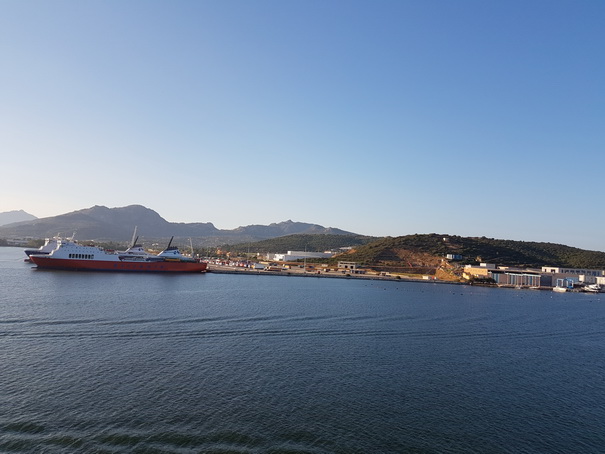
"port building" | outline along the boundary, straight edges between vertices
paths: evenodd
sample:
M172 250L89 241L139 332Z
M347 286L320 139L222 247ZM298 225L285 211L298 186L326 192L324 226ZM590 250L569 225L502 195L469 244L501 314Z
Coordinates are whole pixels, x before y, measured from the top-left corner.
M334 254L330 252L318 252L296 251L289 251L285 254L274 254L269 260L280 262L287 262L305 259L306 258L331 258Z

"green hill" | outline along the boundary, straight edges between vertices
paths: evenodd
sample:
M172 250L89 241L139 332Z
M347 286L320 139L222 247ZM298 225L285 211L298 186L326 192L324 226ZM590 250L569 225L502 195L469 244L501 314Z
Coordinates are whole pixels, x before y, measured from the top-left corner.
M293 234L256 242L245 243L241 243L233 245L223 245L219 248L224 251L236 252L265 253L284 253L287 251L302 251L319 252L346 247L356 247L371 242L377 238L352 234Z
M463 256L460 264L475 263L479 261L505 265L525 267L558 266L576 268L605 269L605 252L590 251L558 244L537 242L529 242L484 238L469 238L438 234L417 234L392 238L383 238L359 247L345 256L339 256L341 260L356 261L371 265L411 266L413 261L430 262L427 257L441 258L449 254L458 254ZM423 263L417 264L423 267Z

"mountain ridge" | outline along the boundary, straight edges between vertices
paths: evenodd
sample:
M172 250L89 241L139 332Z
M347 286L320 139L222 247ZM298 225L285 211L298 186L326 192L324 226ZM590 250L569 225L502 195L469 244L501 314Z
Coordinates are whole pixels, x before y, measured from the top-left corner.
M95 206L55 216L23 221L0 226L0 237L10 237L43 238L58 235L70 236L75 233L77 238L81 240L112 241L126 241L131 238L135 225L143 238L165 239L173 236L177 239L182 238L193 238L205 245L225 244L243 242L258 241L291 234L349 234L353 233L339 229L289 220L268 225L257 225L241 226L232 230L217 229L211 222L177 223L167 221L155 211L141 205L133 205L112 208L96 205Z

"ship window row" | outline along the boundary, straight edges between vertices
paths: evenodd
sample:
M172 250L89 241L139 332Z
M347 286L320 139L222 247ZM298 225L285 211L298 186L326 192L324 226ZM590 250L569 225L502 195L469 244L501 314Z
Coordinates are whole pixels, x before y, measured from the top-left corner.
M70 253L69 256L69 258L78 259L93 259L95 255L91 254L82 254Z

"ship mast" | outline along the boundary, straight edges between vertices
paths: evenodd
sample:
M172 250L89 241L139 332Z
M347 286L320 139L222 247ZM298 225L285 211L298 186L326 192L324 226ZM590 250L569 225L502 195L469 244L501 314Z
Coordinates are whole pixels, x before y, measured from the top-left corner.
M138 238L137 236L136 238L137 230L137 226L135 226L131 242L130 247L134 247Z

